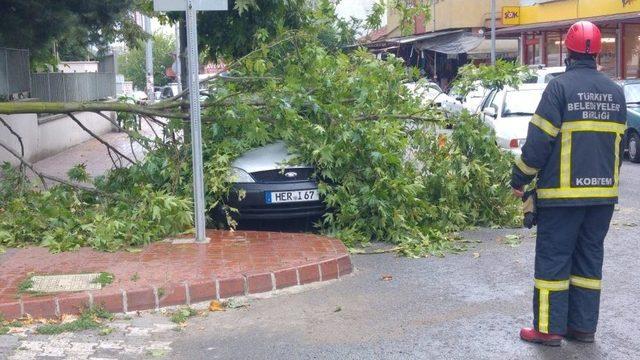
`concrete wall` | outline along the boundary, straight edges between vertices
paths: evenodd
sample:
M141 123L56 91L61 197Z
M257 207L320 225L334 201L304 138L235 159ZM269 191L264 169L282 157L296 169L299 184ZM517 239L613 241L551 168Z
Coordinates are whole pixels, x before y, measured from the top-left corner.
M72 120L66 116L54 116L40 119L34 114L25 114L23 115L1 115L22 138L25 148L25 158L30 162L34 162L58 153L76 145L91 139L91 136L84 131ZM112 124L98 115L91 113L80 113L75 116L90 130L99 135L105 134L114 130ZM16 138L4 126L0 124L0 141L11 146L19 153L21 148ZM14 164L18 163L17 159L0 147L0 163L8 161ZM110 117L115 118L113 112Z
M544 22L567 20L628 13L640 11L640 1L633 1L626 3L620 0L565 0L561 1L545 2L538 0L521 0L521 24L532 24Z
M431 17L424 23L426 32L432 32L434 28L434 18L435 20L435 30L438 31L450 29L471 28L480 28L488 26L491 15L490 9L491 1L485 0L419 0L423 3L430 4ZM393 11L388 11L387 18L387 29L391 32L391 36L400 36L400 31L397 27L400 22L399 14ZM501 8L504 6L516 6L520 5L520 0L496 0L497 22L497 26L501 28ZM433 13L433 1L435 1L435 13Z

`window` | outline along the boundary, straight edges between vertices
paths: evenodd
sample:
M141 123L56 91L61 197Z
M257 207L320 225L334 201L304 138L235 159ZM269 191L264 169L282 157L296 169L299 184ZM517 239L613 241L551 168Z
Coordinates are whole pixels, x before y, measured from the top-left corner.
M503 112L503 117L516 116L526 116L534 114L540 102L543 93L543 89L537 89L533 90L529 90L507 91L505 98Z
M636 83L632 84L629 84L624 86L624 90L626 101L629 104L640 104L640 83Z
M624 58L625 74L626 78L640 78L640 25L636 24L626 24L624 30Z
M546 48L547 58L545 62L547 66L562 66L563 62L562 55L563 52L562 47L563 46L560 33L547 33Z
M614 78L617 76L616 63L617 59L616 52L616 29L602 29L602 51L599 57L599 64L601 67L601 71L610 77Z
M481 110L483 110L488 107L489 107L489 105L492 101L495 96L497 91L494 90L486 97L482 103L481 108Z

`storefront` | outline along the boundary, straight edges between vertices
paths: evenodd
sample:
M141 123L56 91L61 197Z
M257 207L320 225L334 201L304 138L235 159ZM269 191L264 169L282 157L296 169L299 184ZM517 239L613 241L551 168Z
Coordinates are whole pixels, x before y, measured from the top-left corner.
M602 71L613 78L619 79L640 78L640 13L619 14L596 17L582 18L593 22L601 28L602 33L603 49L598 59L598 63ZM567 53L564 47L564 40L566 32L577 19L551 22L522 25L504 28L497 31L497 35L502 38L520 38L520 59L523 64L532 65L542 64L546 66L563 66Z
M430 79L446 90L455 78L460 67L470 62L479 63L490 63L490 41L485 38L486 32L468 29L454 30L434 32L401 37L390 38L364 44L371 52L383 58L389 53L402 58L407 66L414 67L420 70L421 75ZM498 58L516 60L518 53L518 42L507 39L499 39L496 44Z

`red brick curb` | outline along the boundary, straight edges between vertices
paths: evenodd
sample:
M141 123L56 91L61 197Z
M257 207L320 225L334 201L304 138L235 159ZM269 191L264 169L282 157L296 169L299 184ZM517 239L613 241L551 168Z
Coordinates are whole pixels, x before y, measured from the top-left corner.
M7 320L17 319L27 315L37 318L54 318L64 314L78 314L81 309L94 305L98 305L113 313L155 309L168 306L185 305L212 300L218 300L253 294L266 293L289 287L336 279L353 272L350 255L341 255L334 258L290 268L261 273L248 273L241 276L218 278L177 284L166 287L148 286L127 290L122 289L95 293L78 293L58 295L56 297L20 299L12 302L0 303L0 313Z

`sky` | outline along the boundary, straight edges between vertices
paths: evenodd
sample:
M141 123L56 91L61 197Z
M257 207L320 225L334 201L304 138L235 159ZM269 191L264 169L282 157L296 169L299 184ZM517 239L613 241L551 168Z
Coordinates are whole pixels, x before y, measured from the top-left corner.
M364 19L370 10L372 6L377 0L341 0L336 9L339 16L347 19L352 16L360 19Z

